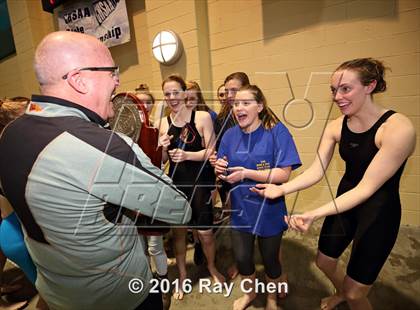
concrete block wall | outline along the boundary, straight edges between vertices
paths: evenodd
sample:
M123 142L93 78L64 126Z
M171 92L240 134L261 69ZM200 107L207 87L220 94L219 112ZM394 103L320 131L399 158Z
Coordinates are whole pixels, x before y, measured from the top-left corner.
M183 48L183 52L178 62L171 66L163 66L153 59L152 64L152 82L153 88L157 93L159 98L162 98L161 83L164 78L173 73L177 73L188 79L199 80L200 76L198 52L197 33L197 24L195 14L195 5L194 1L183 0L179 1L160 1L146 0L148 27L148 31L150 39L149 49L151 49L153 37L160 31L165 30L171 30L177 33L182 40Z
M12 30L14 38L16 50L16 56L12 55L0 61L0 70L1 74L0 83L0 97L25 96L30 96L30 94L38 89L38 85L33 72L33 59L35 48L45 34L54 30L54 24L50 14L42 11L40 1L22 0L18 1L8 0L7 2Z
M291 131L295 139L304 165L297 173L309 166L316 156L316 149L326 122L340 115L337 108L332 106L329 85L329 75L342 61L358 57L377 57L393 70L387 73L388 91L375 97L376 102L409 116L420 135L420 0L301 0L297 1L273 0L126 0L132 39L130 43L111 48L112 55L121 69L121 84L117 91L131 91L140 83L147 83L157 98L161 98L161 80L171 73L179 73L187 79L198 80L209 99L227 75L235 71L244 71L248 73L252 83L259 85L265 93L269 104ZM0 97L36 94L38 89L32 69L32 60L35 47L43 36L56 28L53 15L43 12L39 1L27 0L9 0L8 4L18 53L0 61ZM401 183L401 195L403 207L403 223L420 227L420 159L418 138L415 152L408 162ZM299 212L319 206L333 197L345 166L336 153L327 172L327 178L314 187L299 193L294 209ZM152 41L157 32L170 28L179 35L183 43L184 51L180 60L172 66L161 66L152 58L151 47ZM286 199L292 207L296 195L291 195ZM289 101L285 119L282 112ZM314 112L313 120L308 100ZM305 128L296 128L310 122Z
M161 81L170 74L175 73L181 74L185 78L208 84L207 88L211 87L208 66L205 73L203 67L209 60L209 49L205 47L208 37L201 21L206 19L206 15L202 16L204 2L187 0L177 1L162 1L148 0L136 1L126 0L128 14L131 25L131 35L136 42L110 48L114 58L120 66L121 78L121 84L117 91L132 91L141 83L148 84L153 94L159 102L162 98ZM165 66L158 63L153 57L151 49L153 39L158 32L167 29L176 32L181 39L183 47L183 52L178 62L170 66Z
M208 2L211 55L214 90L229 73L236 71L244 71L249 74L252 83L259 85L265 93L269 104L287 125L294 137L303 162L302 172L316 158L316 149L326 122L340 115L337 108L332 106L329 85L329 75L341 62L358 57L377 57L393 70L387 73L388 91L375 97L376 101L409 117L420 133L420 1L391 0L371 1L336 0L325 1L233 1L214 0ZM298 212L316 207L330 200L335 194L345 166L336 152L327 173L327 177L317 185L300 193L294 205L295 195L288 197L287 202ZM419 140L416 151L409 160L401 184L401 196L403 207L403 223L416 226L420 226ZM312 113L308 102L302 99L310 100L315 113L314 120L304 129L295 128L308 122ZM295 98L288 108L285 120L283 113L286 103ZM291 88L286 77L290 79Z

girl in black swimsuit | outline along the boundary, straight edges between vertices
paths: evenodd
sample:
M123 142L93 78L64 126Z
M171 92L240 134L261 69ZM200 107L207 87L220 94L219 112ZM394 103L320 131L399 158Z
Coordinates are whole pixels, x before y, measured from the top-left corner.
M160 121L160 137L159 141L163 148L163 162L169 160L169 175L177 187L186 194L193 211L190 225L196 229L207 261L207 267L214 281L224 283L225 279L215 267L215 243L212 229L213 219L212 205L210 197L211 190L214 186L214 179L208 178L206 174L205 164L209 155L214 151L214 134L212 120L210 114L204 111L193 111L186 108L186 83L180 76L171 75L163 81L162 86L165 100L171 111L169 116ZM183 299L182 283L187 278L186 263L186 227L173 228L175 240L175 252L179 275L180 290L174 292L174 299Z
M316 209L300 215L292 215L287 219L292 228L304 232L308 230L313 221L326 216L319 239L317 265L333 283L336 289L336 294L322 300L320 309L332 309L341 302L347 301L351 309L372 309L367 297L370 289L392 249L397 237L401 215L401 207L399 193L399 182L406 161L415 149L415 130L409 119L401 114L388 110L373 102L372 94L386 91L384 76L385 68L381 62L370 58L363 58L345 62L338 67L332 77L331 88L334 100L343 115L329 124L323 134L316 159L309 169L293 180L280 186L261 184L250 190L269 198L276 197L304 189L320 181L332 157L335 145L339 144L340 155L346 164L346 171L339 185L336 199ZM346 274L337 266L338 258L353 240L352 250Z

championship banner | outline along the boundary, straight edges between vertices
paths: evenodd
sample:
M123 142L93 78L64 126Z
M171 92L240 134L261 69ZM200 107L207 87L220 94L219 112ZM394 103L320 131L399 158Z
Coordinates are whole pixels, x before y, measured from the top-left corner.
M108 47L119 45L130 41L130 31L125 0L86 0L82 1L73 1L64 3L62 7L58 12L58 22L60 30L73 31L88 34L96 37L104 43Z

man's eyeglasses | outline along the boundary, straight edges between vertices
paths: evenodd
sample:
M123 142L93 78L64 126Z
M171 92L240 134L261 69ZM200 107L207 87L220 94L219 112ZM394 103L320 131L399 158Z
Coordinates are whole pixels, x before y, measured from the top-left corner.
M79 68L71 70L71 71L75 70L80 71L106 71L111 72L112 77L118 77L119 75L119 68L118 66L115 66L111 67L89 67ZM62 76L62 79L66 80L68 78L68 74L71 72L69 72Z

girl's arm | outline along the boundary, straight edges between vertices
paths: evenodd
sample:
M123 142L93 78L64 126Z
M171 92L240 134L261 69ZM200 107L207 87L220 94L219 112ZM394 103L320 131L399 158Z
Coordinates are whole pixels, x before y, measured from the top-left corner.
M236 167L228 168L227 170L230 174L226 176L221 174L220 178L224 181L231 183L236 183L241 181L244 179L250 179L259 182L272 183L277 184L287 182L290 176L292 168L290 165L289 167L268 169L266 170L256 170L240 167Z
M317 155L310 167L301 174L292 180L279 186L272 184L258 184L254 187L250 190L266 197L272 199L310 187L320 181L324 175L334 153L335 144L339 141L341 132L342 116L328 124L322 136L320 145L317 151Z
M344 212L362 203L372 196L383 184L393 176L403 163L412 153L415 147L416 136L414 128L409 119L402 115L398 114L388 120L386 126L383 131L379 150L369 165L362 179L355 188L349 191L344 193L334 200L314 210L307 212L302 215L294 215L291 220L292 228L302 231L306 231L314 220L326 216Z
M259 170L245 169L243 174L245 178L253 180L259 182L272 183L276 184L288 182L292 169L291 165L287 167L279 168L275 168L268 170Z

